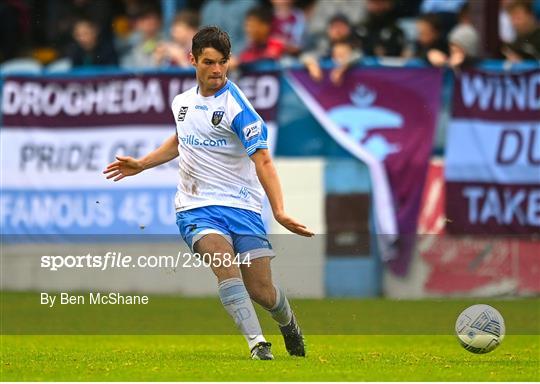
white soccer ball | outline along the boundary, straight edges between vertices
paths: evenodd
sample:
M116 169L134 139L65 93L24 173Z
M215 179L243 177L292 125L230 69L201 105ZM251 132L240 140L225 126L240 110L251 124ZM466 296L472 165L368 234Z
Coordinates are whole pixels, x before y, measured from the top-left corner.
M503 340L505 335L505 324L502 315L494 308L488 305L482 304L478 304L469 307L462 312L457 319L455 328L456 334L461 345L467 350L473 353L482 354L490 352L499 346Z

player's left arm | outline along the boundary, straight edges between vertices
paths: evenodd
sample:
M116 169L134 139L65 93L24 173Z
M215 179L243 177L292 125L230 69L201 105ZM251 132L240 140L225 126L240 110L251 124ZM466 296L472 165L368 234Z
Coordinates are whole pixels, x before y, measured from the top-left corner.
M273 213L275 219L283 226L292 232L300 235L310 237L314 235L307 227L285 213L281 186L279 178L268 149L258 149L250 157L255 165L257 176L268 197Z
M237 135L251 160L254 162L257 176L268 197L273 213L274 217L279 223L290 231L303 236L313 236L313 233L304 225L300 223L285 213L281 186L279 178L268 150L267 135L267 127L262 119L248 102L244 101L245 97L239 90L236 90L236 86L232 85L232 91L238 93L237 99L241 99L239 103L244 107L234 117L231 123L231 128Z

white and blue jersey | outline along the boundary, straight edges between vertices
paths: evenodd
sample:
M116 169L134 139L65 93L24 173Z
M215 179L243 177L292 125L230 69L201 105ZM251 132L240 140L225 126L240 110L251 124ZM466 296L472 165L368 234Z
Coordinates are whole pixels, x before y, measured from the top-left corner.
M261 213L264 192L256 175L254 163L249 158L257 149L268 148L267 139L267 127L240 89L228 79L226 83L215 95L207 97L202 96L195 87L175 97L172 103L172 110L176 123L176 129L179 143L178 147L179 157L179 180L175 201L176 212L205 206L218 205L245 209Z
M267 127L245 96L234 83L228 80L223 88L213 95L208 97L202 96L195 87L175 97L172 103L172 109L176 123L179 158L179 182L175 199L177 222L181 235L193 251L195 243L206 234L215 233L222 235L241 256L242 261L268 256L275 257L271 245L267 239L263 223L260 215L264 193L257 176L254 164L249 157L258 150L268 148L267 139Z

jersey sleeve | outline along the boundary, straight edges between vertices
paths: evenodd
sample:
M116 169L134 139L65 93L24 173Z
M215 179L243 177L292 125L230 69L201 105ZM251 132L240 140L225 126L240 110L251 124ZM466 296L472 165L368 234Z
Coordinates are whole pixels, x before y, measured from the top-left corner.
M244 107L234 118L231 125L232 130L236 133L245 148L248 155L251 156L259 149L268 149L267 138L267 126L259 115L255 112L251 106L244 105Z
M174 121L176 122L177 116L177 108L179 96L180 95L176 95L171 103L171 109ZM177 129L176 124L174 124L174 130L176 131Z

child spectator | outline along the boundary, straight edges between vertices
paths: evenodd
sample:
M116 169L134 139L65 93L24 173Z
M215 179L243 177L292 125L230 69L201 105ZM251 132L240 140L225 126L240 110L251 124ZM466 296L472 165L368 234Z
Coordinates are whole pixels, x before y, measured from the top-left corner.
M292 0L270 0L273 6L274 12L271 28L271 33L273 37L282 41L286 48L286 53L290 55L298 55L303 47L304 36L306 28L306 24L304 15L302 11L294 7Z
M508 5L507 10L509 14L512 25L516 33L516 39L511 43L504 46L503 52L508 61L517 62L524 60L540 60L540 28L534 14L532 2L525 0L516 0Z
M348 68L358 61L362 57L354 41L350 39L346 39L334 43L332 47L332 60L334 64L334 68L330 72L330 79L335 85L339 85L342 83L343 77Z
M319 47L315 50L302 55L301 60L304 64L310 75L316 81L321 81L324 77L318 61L322 60L330 59L334 62L334 67L331 71L330 76L331 80L336 84L341 82L342 76L351 63L354 62L361 57L361 53L359 49L359 42L353 34L351 26L347 17L342 14L336 14L329 20L326 32L326 38L320 40Z
M154 53L154 59L158 65L174 65L182 67L187 67L191 66L189 55L191 50L192 38L197 32L199 25L199 18L197 13L188 10L178 13L171 26L170 33L173 41L163 41L159 43Z
M404 55L405 39L403 31L397 26L394 0L367 0L367 7L368 16L366 21L357 28L356 32L361 41L363 53L367 56L386 56L399 57Z
M453 68L463 67L472 65L476 63L478 59L478 37L473 27L469 25L457 25L451 32L449 36L449 56L440 50L432 49L427 53L427 57L430 63L435 66L443 66L447 65Z
M359 48L360 43L354 34L352 26L347 16L343 14L336 14L329 19L324 36L320 36L310 49L305 55L309 55L311 56L315 55L321 58L329 58L331 55L331 48L334 43L339 41L348 40L354 41Z
M72 33L74 41L74 45L72 46L68 55L73 67L92 66L114 66L118 65L118 60L116 52L112 43L107 39L100 39L98 27L94 22L88 19L79 19L74 24Z
M451 31L448 37L449 45L449 55L442 51L437 49L432 49L427 52L427 57L430 63L435 66L442 66L447 65L454 68L472 65L477 61L479 53L479 36L470 19L470 11L468 3L464 4L458 15L458 23Z
M448 54L448 47L443 35L439 21L439 20L436 14L426 14L419 17L416 24L417 30L416 52L415 56L428 61L428 53L433 50L439 51L446 55Z
M329 78L334 85L339 85L342 83L343 77L348 68L355 64L362 56L355 43L354 40L348 39L334 42L331 49L331 59L334 66L330 71ZM303 61L310 76L313 80L318 82L323 80L324 74L316 57L312 56L306 56Z
M283 42L271 36L272 14L272 10L263 6L259 6L248 11L244 24L247 41L247 46L240 55L239 60L241 64L243 64L265 59L277 60L282 56L285 51L285 46Z

